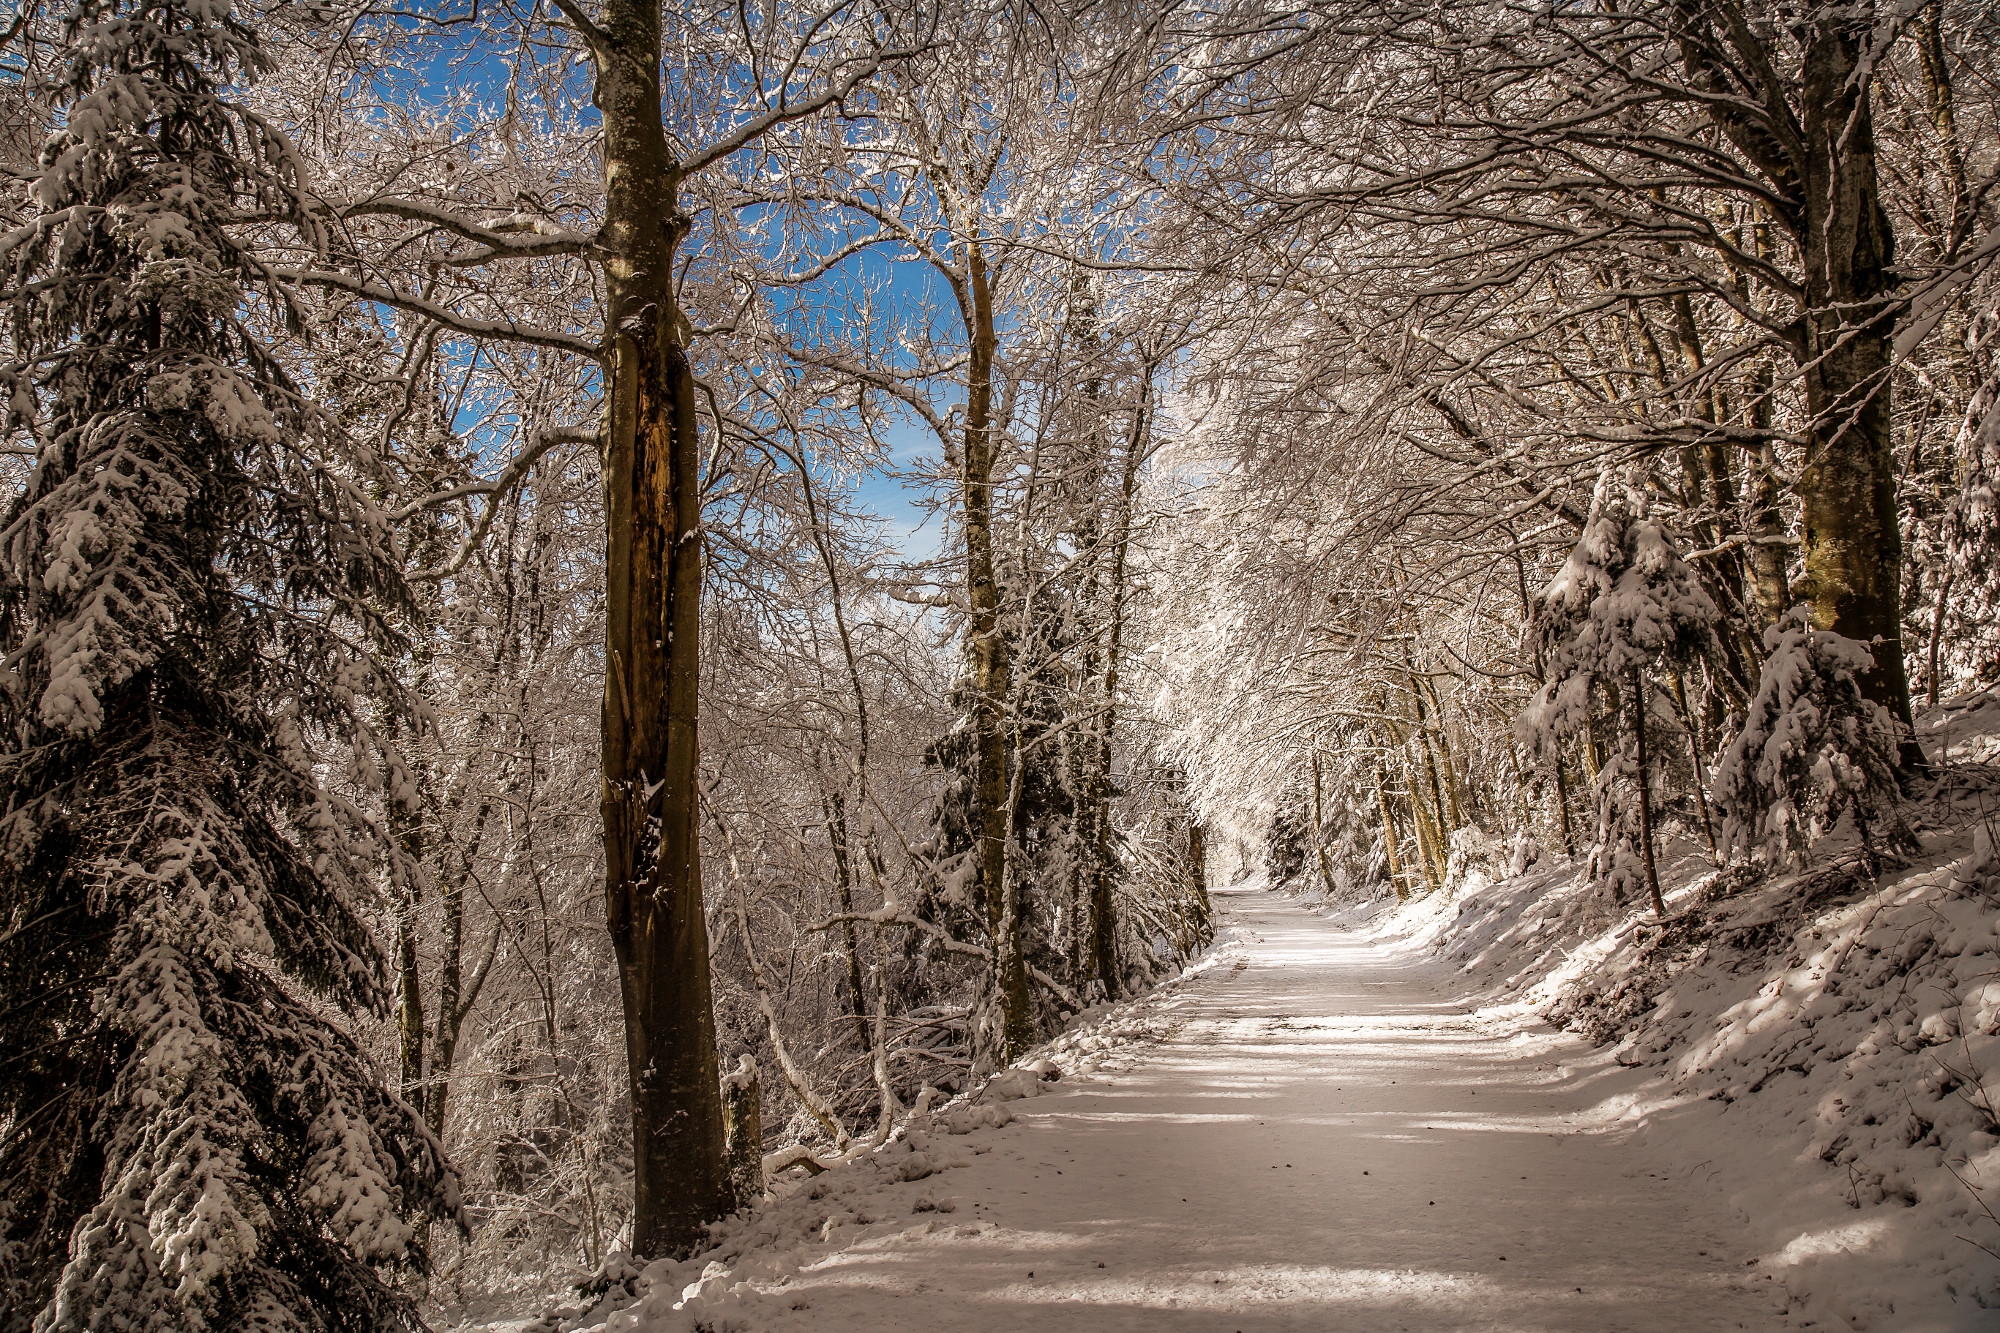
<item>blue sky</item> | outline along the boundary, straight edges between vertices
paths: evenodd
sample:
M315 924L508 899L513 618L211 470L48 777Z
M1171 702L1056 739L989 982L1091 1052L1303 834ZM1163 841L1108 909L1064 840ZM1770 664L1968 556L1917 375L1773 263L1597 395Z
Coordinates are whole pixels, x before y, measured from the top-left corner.
M919 503L926 490L924 483L894 474L911 468L921 458L937 459L936 437L923 424L903 418L882 433L892 452L889 466L865 471L855 489L856 499L885 522L884 534L908 560L928 559L939 551L943 535L943 518L927 512Z

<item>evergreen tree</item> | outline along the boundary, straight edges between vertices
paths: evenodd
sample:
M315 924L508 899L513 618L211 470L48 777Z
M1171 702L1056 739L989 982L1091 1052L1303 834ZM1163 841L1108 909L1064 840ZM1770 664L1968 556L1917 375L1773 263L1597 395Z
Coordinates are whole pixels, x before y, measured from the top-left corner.
M1874 663L1869 648L1830 631L1812 629L1807 606L1795 607L1763 635L1768 654L1761 668L1759 688L1715 770L1713 795L1724 820L1724 849L1757 851L1773 863L1785 863L1852 813L1867 856L1872 860L1883 837L1893 848L1908 844L1909 836L1897 816L1899 732L1891 712L1865 697L1861 682Z
M6 797L0 828L0 1033L8 1051L0 1065L0 1329L367 1330L420 1327L412 1302L384 1282L384 1268L422 1263L422 1221L458 1213L458 1181L422 1118L393 1094L334 1012L383 1013L385 964L360 911L384 857L398 854L369 803L415 801L382 719L411 713L383 667L407 602L392 534L362 486L370 463L308 400L280 354L305 326L242 239L313 244L296 157L284 134L232 96L270 66L258 37L224 2L82 0L63 22L67 64L52 91L63 112L32 180L27 222L2 239L11 315L7 429L31 437L36 461L0 532L0 782Z
M1025 963L1051 977L1068 973L1080 992L1088 986L1086 950L1090 903L1077 882L1097 849L1081 826L1079 780L1074 749L1092 738L1071 712L1077 685L1064 661L1072 628L1046 609L1027 632L1004 620L1001 631L1011 660L1036 664L1018 674L1007 736L1007 854L1002 863L1012 886L1013 923ZM963 938L984 938L987 948L999 948L990 924L995 914L977 843L981 821L977 739L971 716L976 700L963 677L955 685L949 704L960 712L951 730L927 747L926 760L945 780L932 816L935 833L924 851L940 873L923 884L917 912ZM978 1033L981 1051L997 1051L1004 1040L1001 1009L991 994L984 997ZM1058 1020L1044 989L1031 993L1030 1007L1036 1033ZM1017 566L1007 566L1006 592L1013 593L1024 580ZM1120 872L1114 867L1104 872L1115 887ZM1067 917L1069 941L1059 927Z
M1621 904L1643 885L1657 912L1665 912L1654 859L1652 812L1658 744L1649 740L1651 673L1663 665L1690 667L1711 647L1718 611L1662 526L1647 516L1642 497L1614 495L1609 478L1601 479L1579 541L1535 606L1530 630L1547 676L1520 719L1520 731L1528 744L1551 756L1563 739L1582 732L1587 746L1596 743L1595 730L1617 739L1600 766L1592 790L1596 813L1596 837L1589 868Z

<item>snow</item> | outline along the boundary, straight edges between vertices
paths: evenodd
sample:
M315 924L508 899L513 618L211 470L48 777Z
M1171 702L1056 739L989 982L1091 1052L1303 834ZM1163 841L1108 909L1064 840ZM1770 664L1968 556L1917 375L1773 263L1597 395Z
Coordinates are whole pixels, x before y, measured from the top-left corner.
M1769 861L1784 862L1801 845L1811 845L1852 806L1862 817L1879 821L1896 790L1896 728L1886 709L1862 696L1857 679L1874 664L1868 647L1810 624L1809 608L1802 603L1763 632L1768 655L1760 666L1758 689L1737 732L1715 766L1711 797L1723 818L1723 849L1760 850Z
M709 1252L627 1273L595 1307L486 1327L511 1333L891 1329L1747 1329L1962 1330L1994 1328L2000 1294L2000 852L1994 832L2000 697L1957 698L1919 721L1921 739L1943 770L1938 789L1907 809L1920 845L1906 863L1871 877L1850 833L1827 836L1803 867L1763 878L1740 866L1718 873L1685 832L1662 847L1669 918L1615 914L1574 862L1554 857L1497 879L1469 871L1444 894L1344 907L1269 890L1258 878L1216 894L1218 940L1181 977L1130 1003L1087 1010L1065 1033L973 1094L912 1117L897 1140L808 1179L794 1167L758 1208L720 1224Z
M1009 1071L994 1125L966 1124L961 1102L887 1148L804 1182L780 1182L764 1207L724 1224L716 1249L683 1264L658 1263L633 1284L646 1293L627 1308L503 1326L659 1333L681 1330L1479 1328L1591 1329L1780 1328L1791 1299L1771 1251L1707 1178L1646 1139L1632 1113L1643 1077L1513 1005L1481 1009L1463 977L1401 921L1337 921L1255 884L1215 895L1225 934L1186 977L1126 1006L1101 1010L1039 1053L1061 1077Z

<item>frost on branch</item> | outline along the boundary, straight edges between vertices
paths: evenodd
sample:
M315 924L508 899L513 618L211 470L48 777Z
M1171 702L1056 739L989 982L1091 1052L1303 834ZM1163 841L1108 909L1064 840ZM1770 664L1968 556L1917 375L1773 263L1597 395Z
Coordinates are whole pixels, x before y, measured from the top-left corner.
M1869 648L1837 634L1812 628L1807 608L1799 605L1763 634L1766 651L1759 687L1714 773L1714 800L1723 817L1725 850L1756 852L1772 863L1784 863L1810 846L1851 812L1868 856L1876 856L1879 839L1898 846L1908 838L1896 814L1898 737L1891 714L1863 696L1857 678L1874 664Z
M1697 664L1710 648L1719 612L1661 524L1647 516L1642 496L1616 494L1609 475L1600 480L1581 538L1537 602L1528 634L1544 665L1545 680L1517 721L1521 737L1533 750L1558 762L1562 743L1579 734L1590 751L1609 741L1591 788L1596 826L1588 868L1622 906L1640 889L1654 890L1649 832L1662 729L1653 724L1650 674L1664 667L1683 671Z

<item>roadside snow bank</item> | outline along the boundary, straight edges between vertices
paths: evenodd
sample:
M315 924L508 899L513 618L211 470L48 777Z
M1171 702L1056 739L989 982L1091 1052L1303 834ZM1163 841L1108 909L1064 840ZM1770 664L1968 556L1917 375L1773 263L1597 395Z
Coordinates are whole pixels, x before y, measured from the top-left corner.
M1639 1124L1642 1137L1711 1182L1768 1241L1765 1263L1817 1325L1858 1329L1991 1328L2000 1323L2000 851L1987 821L1999 811L2000 773L1984 762L2000 724L2000 703L1983 697L1927 719L1931 753L1949 759L1935 793L1916 809L1923 850L1908 865L1871 876L1854 850L1819 854L1809 869L1764 880L1742 867L1718 871L1688 843L1670 849L1668 920L1603 920L1601 902L1566 861L1444 897L1350 914L1356 925L1428 950L1455 965L1487 1012L1535 1013L1609 1049L1617 1063L1644 1072L1614 1110Z

